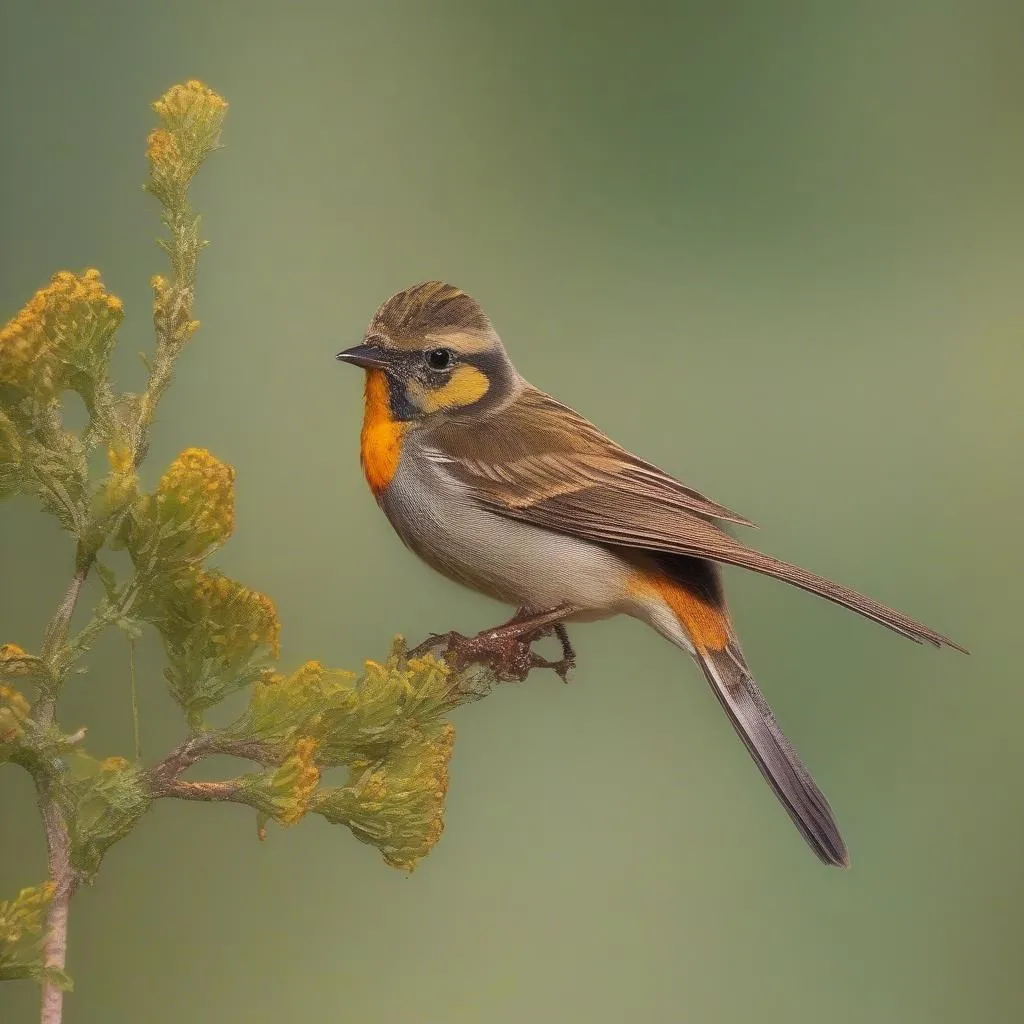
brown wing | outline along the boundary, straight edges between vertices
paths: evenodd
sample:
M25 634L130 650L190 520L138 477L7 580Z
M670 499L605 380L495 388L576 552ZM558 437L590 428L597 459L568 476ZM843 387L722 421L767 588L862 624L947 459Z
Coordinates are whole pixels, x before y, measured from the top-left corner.
M611 442L590 422L542 392L529 388L499 415L473 424L452 421L437 428L428 444L434 457L484 504L499 514L604 544L646 550L673 552L742 567L783 580L848 608L918 642L963 649L948 638L901 613L837 583L753 549L726 533L712 520L719 519L752 526L748 520L715 503Z
M578 413L530 386L511 406L503 407L500 417L471 422L450 421L432 434L446 464L449 456L455 456L454 473L473 487L488 492L495 501L511 510L524 510L540 502L590 491L594 487L622 488L626 493L664 505L666 509L756 528L756 523L713 501L612 442L609 438Z

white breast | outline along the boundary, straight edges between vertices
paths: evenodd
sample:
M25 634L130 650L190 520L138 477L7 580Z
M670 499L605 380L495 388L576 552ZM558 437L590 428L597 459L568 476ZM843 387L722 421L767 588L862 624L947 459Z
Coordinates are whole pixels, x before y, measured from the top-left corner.
M514 605L546 610L567 603L586 611L580 618L597 618L627 609L626 579L632 567L613 552L594 544L503 517L478 505L444 469L443 463L431 461L421 452L404 452L395 476L379 500L382 508L405 543L434 569L464 585Z

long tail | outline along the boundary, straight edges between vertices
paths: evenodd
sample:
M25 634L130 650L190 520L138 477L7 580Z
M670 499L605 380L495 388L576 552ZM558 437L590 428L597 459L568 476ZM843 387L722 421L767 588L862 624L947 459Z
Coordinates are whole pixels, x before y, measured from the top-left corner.
M939 647L950 647L964 654L969 653L963 646L906 615L850 588L802 568L743 545L734 541L731 546L720 551L695 553L721 563L741 567L773 577L845 607L918 643L927 643Z
M719 700L761 772L816 855L827 864L844 867L849 865L848 852L828 802L778 725L771 710L752 677L738 646L734 640L719 650L698 650L695 656Z

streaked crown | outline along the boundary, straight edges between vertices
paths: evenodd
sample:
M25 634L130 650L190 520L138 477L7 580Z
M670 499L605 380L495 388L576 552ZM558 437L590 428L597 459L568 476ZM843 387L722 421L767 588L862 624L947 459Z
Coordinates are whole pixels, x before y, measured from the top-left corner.
M497 342L497 336L488 318L477 301L457 287L440 281L428 281L410 287L390 297L376 310L367 335L376 335L400 348L421 348L425 339L462 334L492 343Z

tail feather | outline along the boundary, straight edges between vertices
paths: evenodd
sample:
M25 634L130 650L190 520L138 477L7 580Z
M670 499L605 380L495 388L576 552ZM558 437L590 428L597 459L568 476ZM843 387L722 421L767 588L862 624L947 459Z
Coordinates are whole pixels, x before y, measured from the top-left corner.
M828 802L778 725L771 710L752 677L737 645L732 642L723 649L698 651L697 658L712 688L761 772L816 855L826 864L849 867L848 852Z
M718 562L737 566L776 578L840 605L919 643L927 643L939 647L950 647L964 654L969 653L965 648L948 637L920 623L908 616L850 588L795 565L735 542L733 546L713 553L699 553Z

